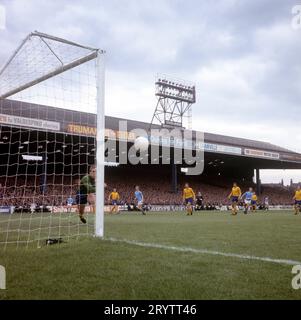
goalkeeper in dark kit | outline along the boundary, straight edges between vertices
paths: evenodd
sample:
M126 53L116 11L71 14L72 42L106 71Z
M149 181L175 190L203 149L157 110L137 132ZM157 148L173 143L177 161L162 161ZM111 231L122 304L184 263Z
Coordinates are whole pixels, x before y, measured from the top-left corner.
M96 166L94 165L90 167L89 174L84 176L80 181L80 184L78 192L77 190L76 200L78 205L79 217L82 223L86 223L86 219L84 218L84 214L85 206L88 204L92 206L93 210L94 214L95 213L96 191Z

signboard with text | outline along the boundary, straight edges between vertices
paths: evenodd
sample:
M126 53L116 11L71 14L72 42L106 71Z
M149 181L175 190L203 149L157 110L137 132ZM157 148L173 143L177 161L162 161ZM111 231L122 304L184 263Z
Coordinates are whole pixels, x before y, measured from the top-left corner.
M280 156L279 153L271 152L262 150L250 149L245 149L244 152L245 155L253 157L258 157L263 158L274 159L279 160Z
M60 123L58 122L44 120L24 117L15 116L4 114L0 114L0 123L3 124L14 126L21 126L30 128L34 128L42 130L46 130L59 131L60 129Z

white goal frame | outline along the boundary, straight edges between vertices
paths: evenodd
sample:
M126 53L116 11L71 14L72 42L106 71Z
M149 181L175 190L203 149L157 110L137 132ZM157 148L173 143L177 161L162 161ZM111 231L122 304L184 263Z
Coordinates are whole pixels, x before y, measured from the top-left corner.
M0 77L6 70L28 40L29 41L32 37L39 37L43 42L46 39L72 46L88 50L89 54L70 63L64 64L49 46L49 49L57 59L61 61L61 66L51 71L44 75L5 92L0 92L0 100L8 98L15 94L71 69L89 61L96 59L96 107L97 117L96 156L96 167L97 171L96 188L96 197L95 228L94 233L96 237L103 237L104 233L104 167L105 161L104 157L105 147L105 77L105 51L100 49L93 48L86 46L58 37L36 31L34 31L25 38L0 71Z
M104 52L97 51L97 114L97 134L96 141L97 139L96 148L97 148L96 153L97 175L96 184L96 196L95 231L95 237L104 237L104 177L105 159L104 155L105 151L105 89L105 65Z

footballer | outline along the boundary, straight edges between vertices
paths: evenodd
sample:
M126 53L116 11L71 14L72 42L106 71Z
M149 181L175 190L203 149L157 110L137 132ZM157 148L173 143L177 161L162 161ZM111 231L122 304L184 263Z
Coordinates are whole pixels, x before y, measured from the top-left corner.
M252 202L253 190L250 186L249 190L242 195L241 198L244 199L244 206L245 208L244 213L247 214L249 209L250 209Z
M144 199L143 194L140 190L139 186L135 186L135 191L134 195L137 203L137 207L139 211L141 211L142 214L145 215L145 212L143 208L143 203Z
M238 203L241 197L241 190L239 186L238 186L236 182L234 182L232 187L231 192L228 197L232 202L232 215L237 215L238 209Z
M186 183L183 190L183 200L186 206L187 214L188 215L192 215L193 209L193 204L196 198L195 194L192 188L191 189L188 183Z
M253 192L251 203L251 209L252 211L256 211L258 198L255 192Z
M110 194L108 199L111 204L111 208L110 213L116 212L114 213L119 213L118 204L119 199L120 201L120 197L119 193L118 193L116 188L114 188L112 192Z
M92 206L94 214L95 212L95 207L96 195L95 197L96 189L96 166L94 165L90 167L89 174L84 176L80 181L80 185L77 194L76 198L78 206L79 216L81 222L85 224L86 223L86 219L84 217L84 211L87 204L88 203Z
M294 206L295 210L295 215L299 214L301 205L301 187L299 186L298 186L294 196L293 199L295 202Z

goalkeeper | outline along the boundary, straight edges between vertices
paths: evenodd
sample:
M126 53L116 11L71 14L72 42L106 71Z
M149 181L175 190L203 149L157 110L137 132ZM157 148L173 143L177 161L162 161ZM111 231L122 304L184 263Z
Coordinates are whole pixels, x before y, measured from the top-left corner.
M96 185L95 187L96 179L96 166L94 165L90 167L89 174L84 176L80 181L80 184L79 189L77 193L77 201L79 213L79 217L82 223L86 224L86 219L82 216L84 216L85 205L86 206L88 202L92 207L93 208L93 212L95 213L96 191Z

